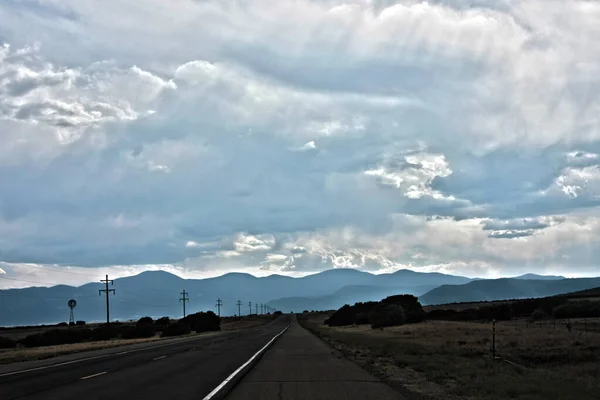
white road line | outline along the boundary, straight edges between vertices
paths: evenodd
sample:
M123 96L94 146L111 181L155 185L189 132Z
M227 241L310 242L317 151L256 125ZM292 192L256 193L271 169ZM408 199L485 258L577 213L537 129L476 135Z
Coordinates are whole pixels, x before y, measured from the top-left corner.
M80 378L80 380L84 380L92 378L106 374L108 372L104 371L106 372L102 372L91 375L84 377Z
M14 375L57 367L91 360L120 355L142 351L151 350L162 347L174 345L185 342L199 339L213 336L217 335L200 335L193 337L184 339L168 343L150 347L146 347L138 349L131 350L119 353L113 353L80 359L39 367L29 369L21 370L0 374L0 377L2 377Z
M8 376L13 375L40 370L42 370L66 365L80 362L90 360L108 357L110 355L108 354L106 355L102 355L88 358L75 360L51 365L23 370L15 371L7 373L1 374L0 373L0 377Z
M166 356L161 356L157 357L153 359L154 361L166 358Z
M205 397L204 396L203 400L209 400L213 398L218 392L248 365L264 351L279 337L291 326L289 325L279 333L273 337L270 341L257 352L247 361L241 366L237 369L229 376L218 386Z

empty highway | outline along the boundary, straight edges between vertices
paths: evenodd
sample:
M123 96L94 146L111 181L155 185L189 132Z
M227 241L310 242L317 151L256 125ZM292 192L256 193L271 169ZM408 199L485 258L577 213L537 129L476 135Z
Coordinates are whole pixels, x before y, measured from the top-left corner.
M226 332L148 345L127 347L86 353L37 362L18 363L0 366L0 400L17 399L37 400L123 399L202 399L274 337L290 324L290 315L283 315L267 325L236 331Z

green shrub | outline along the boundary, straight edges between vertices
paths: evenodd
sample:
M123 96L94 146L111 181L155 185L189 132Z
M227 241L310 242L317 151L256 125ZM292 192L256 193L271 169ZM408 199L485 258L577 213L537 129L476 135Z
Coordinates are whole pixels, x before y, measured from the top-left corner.
M177 323L172 323L163 328L162 337L177 336L188 334L191 332L191 328L188 324L180 322L175 322Z
M16 343L11 340L11 339L4 337L0 337L0 349L3 349L14 348Z
M39 334L30 335L20 341L20 343L27 347L34 347L67 344L78 343L82 342L88 338L89 334L82 329L52 329Z
M546 313L543 310L539 309L537 310L535 310L530 317L530 322L538 321L547 317Z
M374 307L369 316L369 321L373 329L404 324L407 320L405 311L401 306L394 304L387 304L381 303Z
M170 318L165 316L154 321L154 324L160 326L165 326L169 325L171 321Z
M136 324L137 326L144 325L152 325L154 321L153 320L151 317L147 316L139 319Z
M192 330L197 332L214 331L220 330L220 319L212 310L207 312L200 312L186 316L186 317L180 320L180 322L187 324L191 327Z
M108 340L116 338L120 335L122 329L120 325L116 325L110 324L112 325L103 325L93 330L92 335L92 339L95 341Z
M362 313L357 313L355 317L354 322L357 325L364 325L369 324L369 313L367 312L360 312Z
M554 318L591 318L600 317L600 302L585 300L580 301L576 301L568 302L562 305L558 306L553 309L552 314Z
M145 323L136 325L135 327L130 327L126 329L120 334L123 339L146 338L153 337L156 333L155 327L151 324Z
M79 321L76 321L76 325L79 326L81 326L86 325L86 321L81 320L77 320Z

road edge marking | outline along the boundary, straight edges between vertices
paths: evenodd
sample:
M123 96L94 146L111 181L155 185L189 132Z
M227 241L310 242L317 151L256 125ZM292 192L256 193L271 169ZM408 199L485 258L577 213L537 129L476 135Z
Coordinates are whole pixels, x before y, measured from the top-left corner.
M99 376L103 375L107 373L107 371L102 372L98 373L95 374L80 378L80 380L85 380Z
M154 361L160 360L166 358L166 356L164 355L162 356L161 356L153 358L153 362Z
M228 384L243 370L248 366L258 357L263 353L271 346L273 342L286 332L290 327L291 323L284 328L281 332L276 335L264 346L259 350L248 360L231 374L220 384L207 395L202 400L211 400Z
M199 340L203 338L210 337L209 335L205 335L199 334L199 335L181 339L167 343L160 344L155 346L145 347L130 350L118 353L112 352L106 354L63 362L27 369L8 372L0 374L0 377L8 376L48 369L71 364L103 358L118 356L130 353L132 353L170 346L195 340ZM103 349L96 349L91 351L101 350L105 350ZM214 337L218 335L210 335ZM74 355L78 353L70 353ZM112 348L106 348L109 350Z

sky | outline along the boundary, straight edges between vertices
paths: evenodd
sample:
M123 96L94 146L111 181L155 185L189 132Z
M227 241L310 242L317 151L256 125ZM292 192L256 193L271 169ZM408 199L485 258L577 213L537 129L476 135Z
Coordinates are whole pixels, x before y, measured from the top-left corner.
M378 0L102 0L4 0L0 8L0 288L83 283L109 275L114 278L160 268L190 279L232 272L301 276L332 268L355 268L375 274L405 269L480 277L512 276L528 272L572 276L600 276L600 52L600 2L569 0L435 0L430 2Z

